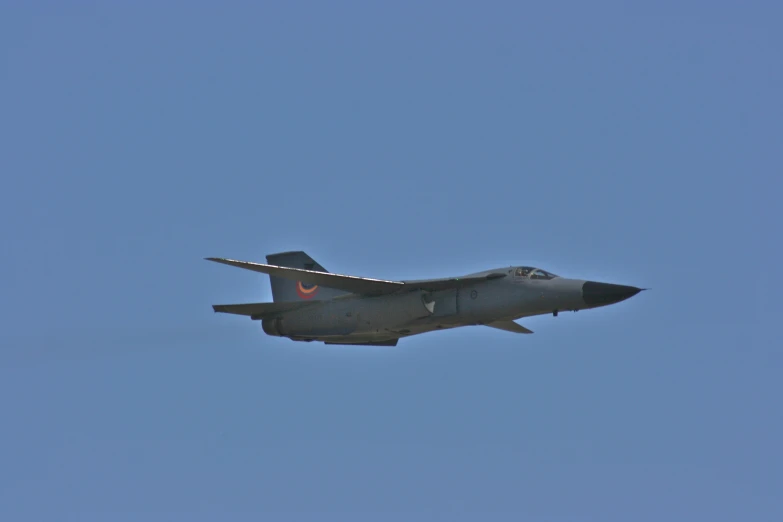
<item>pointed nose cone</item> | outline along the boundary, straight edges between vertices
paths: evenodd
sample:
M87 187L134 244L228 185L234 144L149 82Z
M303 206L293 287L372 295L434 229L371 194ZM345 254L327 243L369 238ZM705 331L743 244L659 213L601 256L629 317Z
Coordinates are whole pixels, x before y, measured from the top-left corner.
M583 284L582 290L583 300L588 307L594 307L603 306L620 302L629 298L639 293L642 289L636 287L588 281Z

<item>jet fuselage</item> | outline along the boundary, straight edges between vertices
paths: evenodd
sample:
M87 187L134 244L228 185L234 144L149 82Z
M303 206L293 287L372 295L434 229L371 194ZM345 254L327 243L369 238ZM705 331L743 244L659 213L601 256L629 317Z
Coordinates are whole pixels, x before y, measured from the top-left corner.
M437 291L416 290L372 297L349 295L323 301L317 301L306 307L283 313L276 317L262 319L263 330L268 334L304 341L314 340L337 343L350 342L369 342L418 334L433 330L475 325L485 325L532 316L588 309L615 303L626 299L640 292L639 288L558 277L537 279L517 274L514 266L473 274L465 277L479 277L489 274L505 273L506 277L487 280L461 287Z

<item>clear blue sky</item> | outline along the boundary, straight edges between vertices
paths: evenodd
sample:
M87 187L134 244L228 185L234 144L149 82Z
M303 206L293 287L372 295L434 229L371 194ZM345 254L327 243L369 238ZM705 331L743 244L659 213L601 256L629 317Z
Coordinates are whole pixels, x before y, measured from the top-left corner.
M782 9L777 3L659 2L635 8L624 3L304 2L4 2L0 13L0 520L304 520L783 521L783 357L780 338L781 180L783 129ZM562 275L653 288L613 308L523 320L536 334L525 337L477 326L406 339L393 349L330 347L266 337L254 321L212 313L210 304L272 300L267 278L201 260L210 255L262 261L266 253L302 248L332 272L396 279L458 275L509 264L533 264Z

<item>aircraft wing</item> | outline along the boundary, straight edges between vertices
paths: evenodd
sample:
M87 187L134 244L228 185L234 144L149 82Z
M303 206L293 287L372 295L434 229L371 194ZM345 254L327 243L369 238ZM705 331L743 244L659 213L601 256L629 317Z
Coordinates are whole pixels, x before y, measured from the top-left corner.
M403 288L405 283L323 272L285 267L220 258L205 258L208 260L254 271L264 273L268 275L315 285L333 288L357 294L368 295L379 295L393 293Z
M235 304L213 305L213 310L216 312L228 313L249 316L253 319L260 319L296 309L303 308L310 305L316 304L319 302L278 302L276 303L257 303Z
M299 281L303 283L333 288L360 295L379 295L388 294L404 290L411 290L420 289L430 291L435 291L456 288L479 282L506 277L505 273L492 273L487 275L467 277L409 281L391 281L293 268L221 258L205 258L208 260L295 281Z
M458 288L485 281L506 277L505 273L492 273L487 275L452 278L421 280L403 281L406 289L420 289L430 291L448 290L449 289Z
M526 328L511 320L505 321L498 321L486 324L486 326L515 333L526 334L531 334L534 332Z

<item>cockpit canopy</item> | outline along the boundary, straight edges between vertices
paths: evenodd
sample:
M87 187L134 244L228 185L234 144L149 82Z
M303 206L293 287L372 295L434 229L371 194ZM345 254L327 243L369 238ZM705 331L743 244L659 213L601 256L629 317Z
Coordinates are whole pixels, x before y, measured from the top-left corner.
M556 275L539 268L529 267L517 267L514 272L515 277L521 277L533 279L546 280L550 280L559 276Z

